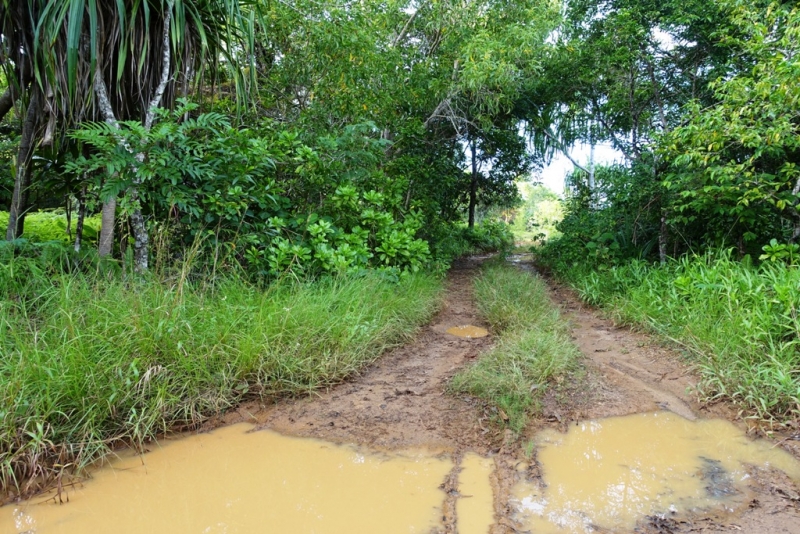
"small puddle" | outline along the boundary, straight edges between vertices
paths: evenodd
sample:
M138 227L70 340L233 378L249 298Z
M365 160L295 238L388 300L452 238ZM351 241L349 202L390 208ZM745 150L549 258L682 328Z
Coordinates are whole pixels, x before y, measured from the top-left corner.
M480 338L488 336L488 331L483 328L470 325L463 325L461 326L452 327L446 330L447 333L453 335L464 338Z
M732 511L746 503L748 475L744 464L775 467L782 470L796 481L800 481L800 463L787 453L765 441L752 441L733 425L723 420L689 421L669 412L659 412L583 422L570 428L566 434L548 430L539 434L537 456L542 468L544 489L528 481L518 484L513 490L519 520L534 531L543 533L588 532L605 529L630 531L646 516L704 510Z
M425 452L381 454L309 439L287 437L269 431L247 432L253 427L242 423L207 433L154 444L144 457L129 452L94 472L91 480L68 491L69 503L58 505L41 497L25 503L0 508L0 532L20 534L82 534L94 532L137 533L193 532L202 534L272 532L341 533L364 532L399 533L428 533L440 526L445 493L440 488L454 465L448 456Z

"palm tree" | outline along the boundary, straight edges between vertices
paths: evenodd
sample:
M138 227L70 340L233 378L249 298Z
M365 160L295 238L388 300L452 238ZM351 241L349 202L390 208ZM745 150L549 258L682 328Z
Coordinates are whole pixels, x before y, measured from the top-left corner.
M7 94L0 97L0 115L5 101L21 100L25 111L7 239L13 239L22 233L31 177L31 160L36 144L47 145L63 142L66 130L85 120L104 120L112 125L121 120L140 120L147 129L152 124L157 106L171 106L176 96L189 93L227 67L236 82L237 96L245 96L249 85L238 66L251 60L252 40L257 0L0 0L0 41L6 60L2 65L10 82ZM137 269L147 269L147 234L140 206L131 214ZM104 200L104 216L100 242L102 256L111 251L116 195L107 194ZM138 201L138 183L133 183L126 192L135 207Z

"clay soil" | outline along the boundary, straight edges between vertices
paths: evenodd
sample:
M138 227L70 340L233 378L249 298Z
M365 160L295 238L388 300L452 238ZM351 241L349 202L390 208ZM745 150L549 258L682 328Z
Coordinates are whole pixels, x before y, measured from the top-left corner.
M472 280L478 273L480 257L458 262L450 272L442 309L429 325L422 328L413 342L386 354L361 375L317 396L263 406L250 403L214 422L213 426L243 420L290 435L319 438L341 443L354 443L385 450L424 448L450 453L457 463L467 451L494 457L495 523L491 534L507 534L526 531L514 521L509 499L512 486L522 478L536 479L540 474L535 459L526 458L522 445L541 427L565 428L576 421L667 409L689 419L716 417L729 419L755 435L764 430L744 427L735 409L723 403L701 404L693 390L697 379L679 355L645 335L616 325L582 304L571 291L550 281L551 297L571 325L573 338L585 357L586 374L571 392L566 386L544 398L542 415L531 423L525 436L515 438L498 423L499 415L472 398L454 396L445 390L451 377L492 345L492 337L463 339L447 333L449 327L468 325L489 328L479 317L473 300ZM752 469L750 481L751 493L746 506L725 515L641 519L637 532L693 532L800 533L800 491L783 473ZM457 533L455 507L458 494L455 488L458 466L444 486L447 495L441 532ZM774 442L800 459L800 441L790 434L772 434ZM516 262L524 271L533 270L525 260Z

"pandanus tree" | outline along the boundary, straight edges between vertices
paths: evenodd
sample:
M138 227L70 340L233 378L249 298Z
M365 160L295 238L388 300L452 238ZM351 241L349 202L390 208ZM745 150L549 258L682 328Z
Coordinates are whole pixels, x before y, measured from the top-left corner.
M66 131L83 121L104 121L115 129L122 120L140 121L147 130L153 124L158 107L169 107L176 98L217 80L224 68L230 73L226 86L235 90L238 97L245 96L249 83L244 74L250 69L238 69L242 62L250 61L256 1L235 0L0 0L0 41L9 88L0 99L0 115L19 100L23 123L7 237L13 239L22 233L32 173L31 162L36 146L67 142ZM134 243L134 259L137 270L147 270L148 239L139 193L141 182L134 168L107 176L99 198L103 201L103 221L100 239L100 254L105 255L111 252L117 197L124 193L127 199ZM120 146L125 150L137 153L137 146Z

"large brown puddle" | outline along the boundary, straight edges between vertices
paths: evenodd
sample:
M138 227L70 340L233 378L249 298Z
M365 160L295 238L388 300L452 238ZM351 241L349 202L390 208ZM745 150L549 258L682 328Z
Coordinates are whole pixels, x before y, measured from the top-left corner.
M684 512L733 511L746 503L748 474L746 465L775 467L784 471L796 481L800 481L800 464L787 453L763 441L751 441L732 424L721 420L689 421L669 412L662 412L582 422L564 434L547 430L538 436L538 459L542 467L544 487L528 482L518 484L514 491L519 520L536 533L590 532L602 529L631 531L637 521L647 516Z
M128 533L192 532L197 533L348 533L359 532L404 533L427 533L441 526L443 503L447 497L441 487L454 465L447 455L426 452L397 454L367 453L360 449L307 439L291 438L267 431L247 432L252 427L241 424L152 446L152 451L141 457L129 454L96 471L90 481L69 492L69 504L59 505L41 498L25 504L0 508L0 533L61 534L103 532ZM465 461L466 491L476 495L457 510L484 525L473 532L487 532L493 518L480 492L492 494L488 482L491 467L480 458Z
M68 504L59 505L45 496L26 503L0 508L0 532L19 534L82 534L94 532L147 533L197 532L202 534L267 532L340 533L427 533L443 531L444 503L455 494L456 526L458 534L486 534L496 522L491 477L495 461L467 452L456 467L448 454L432 452L379 453L315 440L287 437L268 431L250 432L251 425L239 424L204 434L162 442L142 457L126 452L106 467L94 471L92 479L68 491ZM786 453L766 442L753 442L728 421L689 421L671 413L663 412L582 422L564 434L547 430L537 436L537 457L542 467L543 484L524 480L514 487L512 507L523 528L539 533L590 532L598 530L631 531L644 517L672 513L734 511L748 504L747 465L775 467L800 482L800 464ZM458 472L457 490L448 495L442 490L454 469Z

